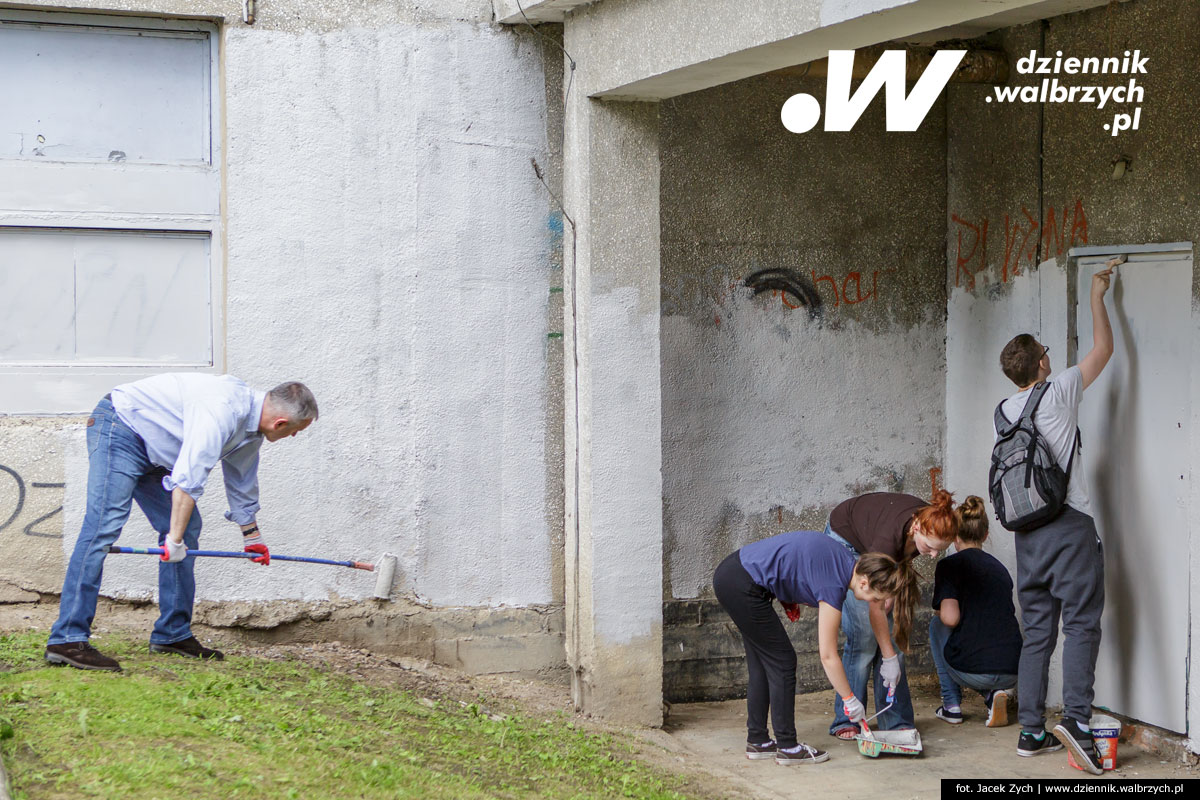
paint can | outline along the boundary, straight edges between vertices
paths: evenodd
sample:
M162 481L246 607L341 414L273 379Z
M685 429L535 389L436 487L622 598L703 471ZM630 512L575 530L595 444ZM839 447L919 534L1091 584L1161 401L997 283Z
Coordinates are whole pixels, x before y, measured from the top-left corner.
M1094 715L1089 722L1097 750L1103 769L1112 770L1116 768L1117 758L1118 741L1121 731L1121 724L1119 720L1106 715Z
M1089 722L1095 746L1103 770L1114 770L1117 765L1118 740L1121 732L1121 724L1119 720L1106 715L1094 715ZM1068 761L1071 766L1077 769L1083 769L1076 762L1068 749Z

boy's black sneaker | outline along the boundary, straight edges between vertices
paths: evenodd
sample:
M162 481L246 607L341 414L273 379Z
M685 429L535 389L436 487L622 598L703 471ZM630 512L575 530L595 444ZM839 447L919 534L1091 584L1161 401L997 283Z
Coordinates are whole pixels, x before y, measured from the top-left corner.
M87 642L83 641L46 646L44 657L47 662L53 664L65 664L79 669L121 672L121 667L118 661L102 654Z
M1085 770L1094 775L1102 775L1104 771L1094 744L1094 739L1090 731L1081 730L1073 719L1065 718L1053 729L1054 736L1069 749L1076 763Z
M943 706L939 706L935 712L935 716L950 724L960 724L964 721L964 717L962 711L949 711Z
M775 757L777 749L776 741L772 740L762 744L747 743L746 748L746 758L753 760L770 759Z
M1025 757L1030 757L1061 750L1063 746L1054 736L1048 735L1044 730L1040 740L1034 735L1023 730L1020 734L1017 749L1017 755Z
M986 702L988 709L988 717L986 723L986 727L1002 727L1008 725L1008 692L1004 690L995 690L986 697Z

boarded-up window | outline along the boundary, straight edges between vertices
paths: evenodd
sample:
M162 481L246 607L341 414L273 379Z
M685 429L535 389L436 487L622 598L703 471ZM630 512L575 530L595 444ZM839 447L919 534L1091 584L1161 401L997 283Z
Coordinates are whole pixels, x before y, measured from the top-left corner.
M120 161L156 163L208 163L210 159L209 101L210 47L207 34L83 26L7 23L0 26L0 88L0 103L5 119L0 144L0 158Z
M117 365L160 364L204 367L212 363L212 337L209 298L209 237L205 235L0 228L0 335L0 364L66 365L84 363Z
M219 127L216 112L217 30L210 23L0 10L0 413L66 413L87 411L111 386L158 372L177 369L221 370L222 306Z

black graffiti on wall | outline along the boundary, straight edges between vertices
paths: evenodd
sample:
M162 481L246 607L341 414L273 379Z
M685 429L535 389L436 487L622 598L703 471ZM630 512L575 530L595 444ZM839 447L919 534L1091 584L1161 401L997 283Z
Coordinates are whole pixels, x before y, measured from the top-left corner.
M752 289L755 296L770 291L780 292L781 297L791 295L799 305L793 305L782 300L790 308L804 307L808 309L810 316L815 318L821 314L822 299L814 286L806 277L792 269L764 269L753 273L744 279L744 285Z
M25 506L27 495L27 483L16 470L0 463L0 480L13 480L17 489L15 504L9 502L12 506L11 510L0 504L0 532L5 531L19 519ZM63 538L63 533L35 529L40 525L61 513L64 507L60 504L51 511L38 517L26 525L21 532L28 536L47 538ZM28 484L29 489L64 489L65 483L35 481Z

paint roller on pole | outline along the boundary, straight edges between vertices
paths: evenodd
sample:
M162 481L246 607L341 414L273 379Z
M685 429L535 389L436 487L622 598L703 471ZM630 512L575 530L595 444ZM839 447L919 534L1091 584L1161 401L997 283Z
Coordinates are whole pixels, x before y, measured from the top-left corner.
M343 561L306 557L279 555L271 554L271 561L284 561L319 564L348 567L359 570L374 572L376 567L369 562L349 561ZM260 556L260 554L251 552L233 551L187 550L187 556L250 559ZM112 545L108 547L108 553L150 555L162 556L164 548L137 548ZM393 560L392 565L393 572L395 563Z

